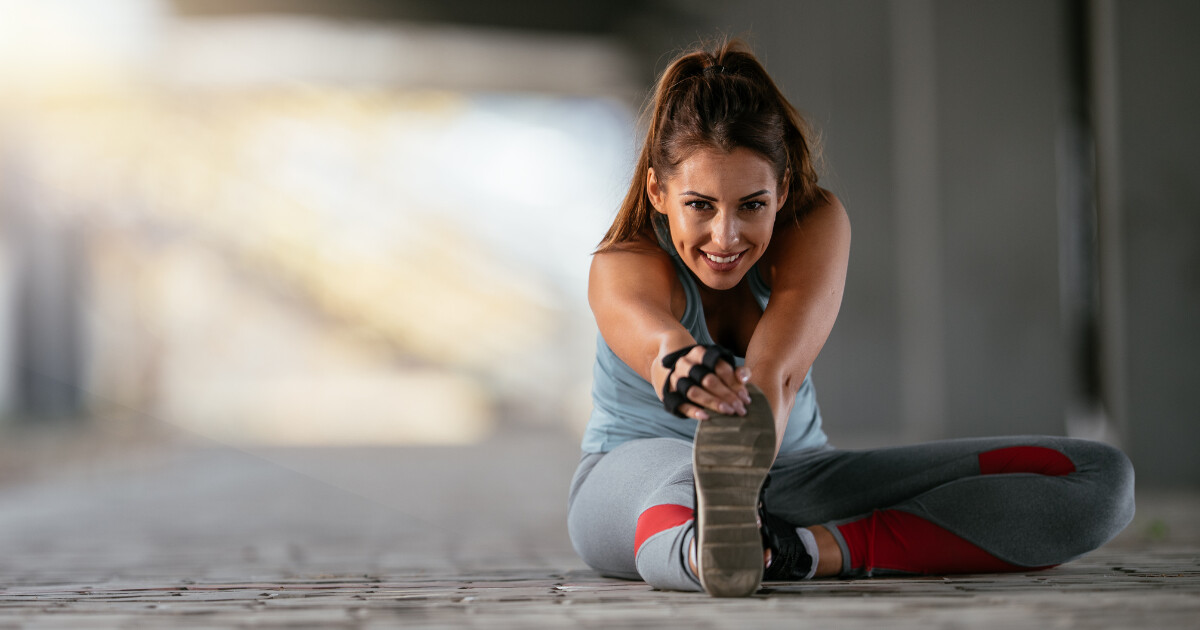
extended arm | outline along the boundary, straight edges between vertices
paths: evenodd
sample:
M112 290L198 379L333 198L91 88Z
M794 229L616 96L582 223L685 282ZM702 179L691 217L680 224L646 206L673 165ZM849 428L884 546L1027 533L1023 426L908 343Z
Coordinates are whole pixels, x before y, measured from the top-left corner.
M662 357L676 350L697 343L679 320L687 300L675 279L675 270L670 257L654 244L633 244L621 250L597 254L593 257L588 286L589 301L602 336L617 356L651 384L658 395L669 371L661 365ZM716 372L716 380L706 376L703 387L689 390L688 397L700 405L684 404L680 410L691 418L702 419L708 417L701 406L728 413L742 406L748 395L732 367L722 364ZM699 348L680 361L672 379L687 373L687 367L700 361L704 350Z
M766 278L771 287L771 299L748 345L746 364L751 370L751 381L764 391L775 415L778 449L798 390L831 331L839 311L845 283L850 243L849 219L842 205L831 194L830 202L810 210L797 224L789 219L781 222L772 238L771 249L764 258Z

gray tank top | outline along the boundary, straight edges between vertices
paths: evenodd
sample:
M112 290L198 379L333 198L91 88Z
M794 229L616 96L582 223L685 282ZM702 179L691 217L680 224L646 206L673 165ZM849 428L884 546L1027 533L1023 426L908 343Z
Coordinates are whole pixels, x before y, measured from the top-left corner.
M691 441L698 421L677 417L664 409L653 387L618 357L598 333L592 392L593 408L581 445L584 452L599 453L607 452L629 440L658 437L673 437ZM809 371L797 393L781 446L780 454L823 446L827 442ZM654 214L654 226L659 243L672 256L678 276L686 294L686 309L680 321L698 343L714 344L707 328L696 279L680 258L670 239L668 226L662 215ZM748 274L749 287L760 307L765 310L771 294L755 265ZM736 357L737 365L744 365L744 357Z

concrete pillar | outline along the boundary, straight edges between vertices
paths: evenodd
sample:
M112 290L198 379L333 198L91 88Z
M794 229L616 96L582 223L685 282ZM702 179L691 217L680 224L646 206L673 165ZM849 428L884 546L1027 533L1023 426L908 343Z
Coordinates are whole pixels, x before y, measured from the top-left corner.
M1186 0L1157 0L1141 2L1118 2L1115 6L1115 137L1119 151L1114 155L1119 183L1112 211L1116 233L1106 235L1115 244L1123 275L1116 293L1123 339L1126 396L1123 402L1129 452L1142 485L1200 487L1200 398L1196 394L1200 368L1200 187L1196 183L1196 168L1200 163L1200 72L1196 60L1200 58L1200 4Z

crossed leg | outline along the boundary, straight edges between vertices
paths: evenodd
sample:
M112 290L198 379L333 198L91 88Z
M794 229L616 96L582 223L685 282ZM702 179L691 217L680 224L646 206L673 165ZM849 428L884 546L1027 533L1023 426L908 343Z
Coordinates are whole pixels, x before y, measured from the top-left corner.
M934 574L1022 570L1056 565L1078 557L1104 544L1128 525L1134 511L1132 466L1122 452L1103 443L1048 436L1011 437L951 440L909 446L858 451L823 450L785 455L777 459L765 500L767 510L798 526L824 525L842 550L841 576L893 572Z
M1128 460L1119 450L1100 443L1056 437L1033 436L958 440L862 451L823 449L783 455L775 463L764 499L766 509L795 525L812 529L821 553L816 576L878 574L882 572L921 573L991 572L1052 566L1077 557L1104 544L1128 524L1133 514L1133 472ZM691 444L684 440L657 438L627 442L607 454L585 454L573 481L569 501L568 527L575 549L588 564L604 575L643 580L660 589L699 591L699 584L688 561L693 538Z

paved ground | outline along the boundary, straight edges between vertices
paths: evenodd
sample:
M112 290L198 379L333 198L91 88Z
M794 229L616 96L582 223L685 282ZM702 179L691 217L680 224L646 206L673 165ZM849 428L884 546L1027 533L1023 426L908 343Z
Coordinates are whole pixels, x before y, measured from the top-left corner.
M1138 519L1117 541L1084 559L1049 571L1003 576L818 581L780 585L744 600L715 600L699 594L657 592L640 583L601 579L576 559L565 536L565 490L576 459L574 439L548 432L507 432L478 447L241 450L182 442L165 449L135 448L117 458L100 458L62 473L0 484L0 628L132 628L213 627L284 628L481 627L492 628L587 627L1060 628L1200 628L1200 494L1140 495Z

